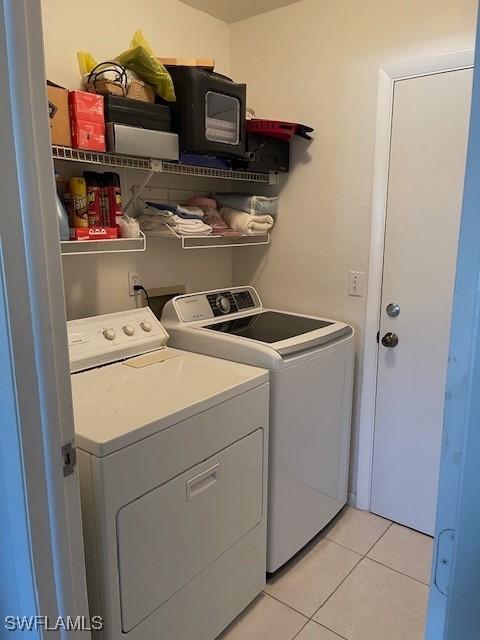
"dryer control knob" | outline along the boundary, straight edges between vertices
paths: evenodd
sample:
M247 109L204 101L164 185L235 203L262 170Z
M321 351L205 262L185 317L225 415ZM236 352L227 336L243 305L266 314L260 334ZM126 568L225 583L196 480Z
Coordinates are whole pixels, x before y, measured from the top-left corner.
M112 328L108 328L103 331L103 333L104 337L108 340L114 340L116 335L115 330Z
M229 299L225 296L218 296L216 300L216 305L217 307L221 312L225 314L230 312L231 308L231 304Z
M141 328L146 332L150 332L152 330L152 326L150 322L146 321L144 321L140 323Z
M127 336L133 336L135 332L135 328L131 325L126 325L122 327L124 332Z

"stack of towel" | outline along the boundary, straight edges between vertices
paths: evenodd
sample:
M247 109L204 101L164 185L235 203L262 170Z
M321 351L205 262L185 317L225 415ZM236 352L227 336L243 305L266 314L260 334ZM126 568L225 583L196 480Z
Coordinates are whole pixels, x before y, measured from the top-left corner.
M159 231L171 229L177 234L183 236L206 236L212 234L212 227L204 222L204 214L203 210L197 207L187 207L180 205L169 205L160 203L146 202L144 212L138 219L141 228L145 231Z
M219 210L221 215L229 227L234 230L239 232L243 235L262 235L268 233L272 228L274 224L274 218L270 215L254 215L227 207L223 207Z
M218 211L218 204L216 199L207 197L195 197L188 200L187 205L146 202L144 211L137 219L144 232L157 231L168 233L172 229L177 235L186 236L206 236L211 235L229 237L238 237L252 235L263 235L267 233L273 228L275 220L273 216L269 214L252 213L251 209L247 211L226 206L222 206ZM240 198L240 207L243 200Z
M217 208L217 202L215 199L206 197L195 197L188 200L187 204L192 207L200 207L204 213L204 219L206 223L212 227L213 233L214 235L224 237L241 237L242 233L240 231L236 231L230 228L220 214Z

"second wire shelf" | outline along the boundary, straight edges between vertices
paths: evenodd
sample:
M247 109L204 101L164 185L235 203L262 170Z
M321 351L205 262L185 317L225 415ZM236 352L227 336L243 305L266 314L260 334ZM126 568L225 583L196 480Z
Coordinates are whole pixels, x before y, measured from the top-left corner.
M176 233L172 227L165 225L165 230L159 231L150 231L145 234L147 238L163 238L180 240L183 249L194 249L225 248L251 246L260 246L270 244L270 233L259 235L247 235L236 237L213 235L183 236Z

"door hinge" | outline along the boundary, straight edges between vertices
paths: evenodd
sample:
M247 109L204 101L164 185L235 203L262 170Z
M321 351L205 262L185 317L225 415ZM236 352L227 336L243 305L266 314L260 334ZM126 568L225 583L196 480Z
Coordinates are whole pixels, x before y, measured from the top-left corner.
M77 460L76 449L73 441L70 441L61 446L61 450L63 463L63 476L65 477L73 474L76 466Z
M434 582L437 589L444 595L448 595L452 560L453 556L455 537L455 531L451 529L445 529L438 535L436 547L435 569Z

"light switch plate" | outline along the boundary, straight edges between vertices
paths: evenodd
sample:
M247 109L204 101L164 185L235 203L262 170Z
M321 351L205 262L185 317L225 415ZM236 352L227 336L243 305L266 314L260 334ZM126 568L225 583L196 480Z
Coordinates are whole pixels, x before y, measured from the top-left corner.
M357 271L350 271L348 275L348 296L361 297L363 296L363 272Z

